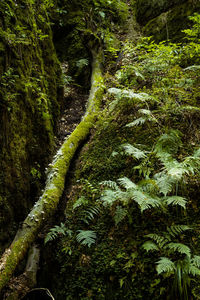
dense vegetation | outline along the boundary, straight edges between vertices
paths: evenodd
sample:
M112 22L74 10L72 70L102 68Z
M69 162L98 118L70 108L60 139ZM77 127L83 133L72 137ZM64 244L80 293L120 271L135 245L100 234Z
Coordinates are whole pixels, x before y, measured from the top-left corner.
M199 15L190 18L194 24L192 29L184 30L185 38L182 44L163 42L156 44L152 38L142 38L138 43L124 42L122 59L118 65L109 61L109 67L105 76L106 80L105 109L90 140L83 150L77 164L73 185L66 210L66 221L52 229L46 238L48 256L48 243L50 248L55 239L59 243L55 252L57 259L53 262L60 273L59 279L51 275L48 279L55 288L55 295L60 299L151 299L176 299L198 299L200 268L198 214L199 160L199 58L200 47L199 42Z
M200 15L196 12L200 4L187 1L133 1L95 0L73 1L43 1L42 8L33 0L19 5L2 3L6 8L1 36L5 39L1 49L12 38L7 66L1 72L1 97L5 113L12 112L12 120L18 124L21 117L17 113L21 109L31 124L25 132L18 126L19 134L13 131L13 144L16 139L17 162L10 146L7 156L12 158L17 164L16 170L21 170L21 156L29 155L29 163L23 171L26 175L26 168L32 180L37 185L49 156L44 158L53 148L53 128L59 114L59 87L64 85L65 94L77 86L88 91L94 54L101 52L101 66L104 76L103 87L101 75L94 80L100 82L95 86L101 88L101 115L94 108L90 112L96 122L86 143L77 153L70 179L61 201L65 205L64 214L58 211L60 220L47 233L42 247L41 270L38 275L38 285L48 287L57 299L110 299L199 299L200 281L199 204L200 160L199 136L200 124L200 75ZM41 144L36 155L24 141L28 129L31 146L32 130ZM21 10L27 4L27 14L32 14L26 29ZM53 41L60 61L66 65L62 76L52 41L51 27L54 35ZM181 11L177 32L173 29L177 14ZM17 147L27 145L27 154ZM9 203L7 197L5 202L9 209L15 209ZM8 194L13 191L2 182ZM21 108L29 104L30 116L27 109ZM12 33L10 28L12 21L15 25ZM5 174L11 172L9 163ZM144 37L144 32L154 36ZM28 26L36 31L28 32ZM18 210L23 206L16 202ZM34 131L39 125L40 133ZM63 168L60 164L56 174ZM32 53L32 57L27 56L27 51ZM44 151L46 143L49 147ZM2 156L6 148L2 148Z

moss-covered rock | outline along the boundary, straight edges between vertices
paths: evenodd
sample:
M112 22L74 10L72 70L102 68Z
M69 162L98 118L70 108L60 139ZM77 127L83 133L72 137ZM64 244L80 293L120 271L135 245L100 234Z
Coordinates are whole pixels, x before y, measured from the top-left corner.
M190 2L186 0L170 0L172 1L164 0L137 0L136 3L136 16L138 23L143 24L143 25L147 23L150 20L158 16L162 13L167 11L177 5L186 2Z
M50 8L46 3L42 1L39 6L35 1L22 1L18 3L15 1L1 1L0 6L1 13L0 20L0 37L1 41L0 54L0 129L1 133L0 138L0 193L2 198L0 216L0 230L1 242L9 239L15 229L15 222L17 223L23 219L34 198L37 194L39 185L35 183L41 178L41 176L54 148L53 136L60 110L61 98L61 88L59 87L61 83L61 71L52 40L52 34L48 17L47 12Z
M175 41L180 41L183 37L184 36L182 32L182 30L187 29L190 24L188 17L192 15L200 9L200 4L199 2L194 5L191 3L186 2L180 5L175 6L169 10L160 14L159 16L155 18L151 18L151 19L143 28L143 33L148 36L153 36L153 38L157 41L167 40L169 39Z

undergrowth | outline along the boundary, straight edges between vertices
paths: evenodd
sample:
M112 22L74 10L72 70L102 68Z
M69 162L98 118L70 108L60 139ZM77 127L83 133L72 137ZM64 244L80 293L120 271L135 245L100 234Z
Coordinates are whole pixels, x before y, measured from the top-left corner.
M66 236L59 240L59 246L57 250L57 262L61 267L60 274L65 276L65 282L59 280L55 283L65 287L60 292L55 288L60 299L148 299L198 299L200 269L199 256L200 247L199 240L199 210L198 197L200 170L199 101L200 97L199 88L199 15L190 18L195 22L192 31L185 31L186 36L185 43L181 45L168 42L156 44L149 38L144 38L136 45L126 42L123 49L122 59L115 74L105 74L107 85L107 92L104 98L105 106L90 140L81 153L73 183L74 184L66 210L66 227L73 232L71 237Z

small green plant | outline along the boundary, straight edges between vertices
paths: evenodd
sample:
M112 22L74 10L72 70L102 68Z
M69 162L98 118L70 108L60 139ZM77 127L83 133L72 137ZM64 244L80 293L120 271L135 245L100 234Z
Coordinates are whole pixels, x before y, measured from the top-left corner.
M173 293L172 298L177 296L179 300L180 299L186 300L190 299L189 292L191 277L200 276L200 256L194 255L193 257L191 254L191 249L186 245L176 240L178 236L186 231L191 230L191 228L186 225L174 225L167 228L168 231L157 234L150 234L146 235L146 238L150 238L150 240L145 242L142 246L147 252L152 251L157 251L165 255L165 256L160 257L156 264L156 269L159 276L161 274L169 278L173 277Z
M46 244L50 241L52 241L59 237L63 236L68 235L71 237L72 233L72 231L66 228L66 227L62 222L59 227L58 225L57 225L50 229L49 233L46 236L44 242Z
M95 232L91 230L78 230L79 233L77 234L76 238L79 243L83 245L85 245L89 247L93 244L95 243L97 237Z
M76 67L77 65L78 69L82 70L86 65L87 67L89 63L88 59L82 58L84 59L81 59L76 62Z

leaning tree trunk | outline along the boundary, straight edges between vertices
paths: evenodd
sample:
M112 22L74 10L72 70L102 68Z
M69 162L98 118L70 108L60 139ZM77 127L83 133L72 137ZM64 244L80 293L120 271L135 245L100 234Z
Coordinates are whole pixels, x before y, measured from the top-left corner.
M45 190L39 200L35 204L31 211L23 223L22 227L18 231L12 243L8 249L6 249L0 261L0 293L10 279L19 263L25 256L29 248L33 243L45 222L55 211L59 202L59 200L63 192L65 182L65 178L70 165L70 163L78 147L81 143L86 138L95 122L96 117L100 110L102 94L103 94L103 78L101 70L101 64L102 58L101 51L91 53L93 54L92 76L91 81L91 88L86 112L82 120L70 136L66 140L56 155L55 158L50 166L50 170L47 178Z

